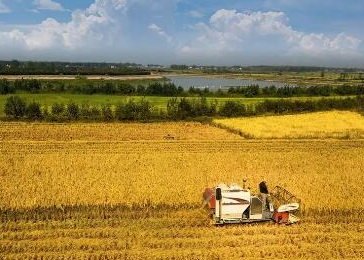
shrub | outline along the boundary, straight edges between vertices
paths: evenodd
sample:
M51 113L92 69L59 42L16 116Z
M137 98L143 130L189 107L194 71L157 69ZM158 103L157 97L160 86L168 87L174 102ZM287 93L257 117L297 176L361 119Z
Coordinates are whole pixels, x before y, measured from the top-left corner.
M177 120L178 118L178 102L177 98L173 98L169 100L167 104L167 117L170 119Z
M91 106L88 104L83 104L80 106L79 115L80 119L82 119L86 120L90 118L91 112Z
M115 118L118 120L147 120L151 118L152 118L152 107L148 101L142 100L138 102L134 102L133 100L130 100L126 103L122 103L117 105L115 111Z
M101 118L101 113L100 109L94 106L90 106L89 104L82 104L79 109L79 119L83 120L100 121L102 117Z
M143 99L139 102L138 107L138 119L145 120L147 120L151 118L152 116L152 106L149 101Z
M26 118L30 119L31 120L41 120L43 117L40 104L36 102L33 101L27 105L25 114Z
M21 118L25 116L27 106L26 105L26 101L22 98L18 96L12 96L8 98L7 97L6 103L4 109L5 114L9 117L17 119Z
M131 100L126 103L121 103L116 106L115 115L116 119L120 121L125 120L133 120L135 119L134 112L134 102Z
M108 104L101 106L101 112L103 121L110 121L114 119L114 117L113 112L110 105Z
M135 87L128 83L120 83L117 87L118 94L119 93L123 95L133 95L131 94L135 93Z
M198 100L194 100L193 104L192 102L193 112L195 116L212 116L216 115L217 109L217 105L218 103L216 99L214 102L208 103L206 98L204 97L202 97Z
M102 92L106 93L104 94L112 95L116 93L117 91L117 89L116 89L114 84L112 82L108 82L103 86L103 90Z
M79 109L80 110L78 105L72 101L67 105L67 107L66 111L67 117L69 120L75 120L79 119L79 115L80 113Z
M53 105L52 103L50 114L50 119L53 121L62 121L66 119L66 108L64 104L54 103Z
M42 110L43 119L47 120L51 120L51 116L49 112L49 109L47 105L45 105Z
M179 100L175 98L170 99L167 104L167 117L174 120L179 119L183 119L195 117L206 116L212 116L216 115L217 107L217 101L212 102L208 103L206 97L202 97L198 99L191 99L183 98Z
M88 119L90 120L97 121L101 119L101 111L96 107L91 107L89 113L89 117Z
M35 79L31 79L26 81L26 91L28 91L32 93L36 93L40 91L41 89L41 82L39 80Z
M177 115L179 119L187 119L185 118L189 117L193 116L192 110L193 112L192 104L185 98L183 98L179 101L178 106L178 111Z
M54 103L51 107L51 113L52 115L58 117L65 113L65 108L64 104L62 104Z
M233 101L227 101L220 109L219 113L221 116L230 117L235 117L242 116L246 114L246 109L245 105L239 102Z

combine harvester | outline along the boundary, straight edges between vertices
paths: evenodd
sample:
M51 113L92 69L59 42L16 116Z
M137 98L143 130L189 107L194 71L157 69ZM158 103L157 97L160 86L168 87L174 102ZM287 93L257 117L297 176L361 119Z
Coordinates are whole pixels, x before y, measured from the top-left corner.
M216 225L261 222L274 221L275 223L288 225L299 222L299 218L293 214L297 212L300 206L300 200L295 196L285 189L277 185L267 197L255 195L251 193L250 189L245 189L245 180L243 188L236 184L230 185L221 184L214 188L206 188L203 194L204 201L204 205L208 205L211 214L214 220ZM266 198L266 203L262 200Z

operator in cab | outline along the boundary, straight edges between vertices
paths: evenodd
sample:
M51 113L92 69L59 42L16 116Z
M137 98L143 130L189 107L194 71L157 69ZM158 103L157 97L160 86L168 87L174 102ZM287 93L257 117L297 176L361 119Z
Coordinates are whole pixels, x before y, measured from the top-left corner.
M263 210L264 209L268 209L269 203L269 195L268 191L267 182L268 181L264 180L259 184L260 197L262 201Z

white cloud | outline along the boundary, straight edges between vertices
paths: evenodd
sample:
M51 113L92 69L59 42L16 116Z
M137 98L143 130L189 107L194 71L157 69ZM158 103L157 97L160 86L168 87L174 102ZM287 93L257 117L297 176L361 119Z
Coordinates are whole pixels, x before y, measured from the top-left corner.
M192 10L187 13L190 17L197 18L201 18L205 16L200 12L195 10Z
M7 13L11 12L11 9L7 6L4 4L2 0L0 0L0 13Z
M108 36L108 32L112 33L111 27L116 24L114 17L120 18L122 15L121 9L125 6L126 0L96 0L90 7L83 11L79 10L73 12L71 21L67 23L61 23L52 18L48 18L41 23L32 27L30 30L19 31L18 29L7 32L0 32L1 45L9 46L11 42L16 42L16 46L22 49L28 50L32 50L59 49L57 48L72 50L85 46L92 46L99 43Z
M150 30L156 33L167 40L169 42L170 42L174 39L166 33L162 28L155 24L150 24L148 27Z
M50 0L34 0L33 4L36 6L36 10L47 10L58 11L62 11L66 10L62 7L62 5L57 2Z
M214 13L210 18L208 23L200 23L195 25L195 29L200 32L198 37L192 42L180 49L181 53L193 55L199 52L206 52L211 54L211 51L220 52L227 52L248 53L254 49L255 45L264 46L264 49L274 48L285 51L288 53L296 53L312 55L339 55L354 54L357 50L361 42L358 38L341 33L334 37L330 37L323 34L307 33L294 30L289 24L287 16L282 12L262 12L240 13L235 10L231 10L221 9Z
M328 37L323 34L316 34L310 33L312 34L303 34L299 39L299 48L303 51L307 53L318 54L328 52L336 52L339 54L351 54L355 52L358 48L358 47L361 42L360 40L342 33L333 38Z

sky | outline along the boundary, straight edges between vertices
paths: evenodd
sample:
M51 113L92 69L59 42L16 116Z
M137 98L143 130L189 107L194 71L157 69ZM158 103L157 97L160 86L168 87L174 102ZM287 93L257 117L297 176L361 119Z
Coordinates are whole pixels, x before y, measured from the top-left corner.
M0 60L17 59L21 60L119 62L132 62L148 64L245 65L285 65L347 67L364 67L364 0L358 0L171 0L8 0L0 0Z

